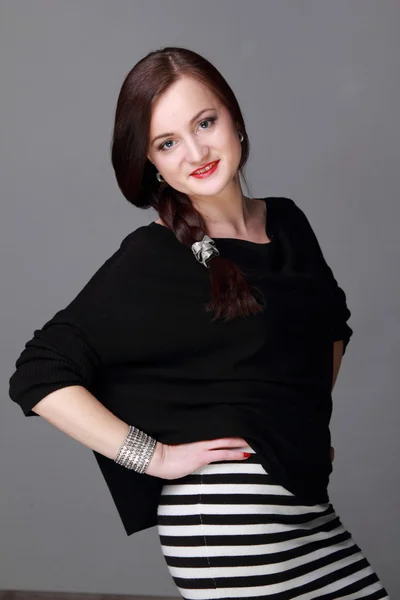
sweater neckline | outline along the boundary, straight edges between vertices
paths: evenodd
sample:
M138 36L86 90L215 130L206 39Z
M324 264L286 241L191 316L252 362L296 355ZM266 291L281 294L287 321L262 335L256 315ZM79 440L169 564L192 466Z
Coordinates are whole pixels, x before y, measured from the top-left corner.
M236 243L258 248L266 248L273 245L274 239L274 235L271 228L271 212L268 206L268 197L264 198L260 198L266 203L266 217L265 232L270 241L266 242L256 242L240 238L220 237L213 236L212 240L217 240L219 244L220 242L229 244ZM148 225L157 227L165 230L170 234L175 235L171 229L157 222L153 221Z

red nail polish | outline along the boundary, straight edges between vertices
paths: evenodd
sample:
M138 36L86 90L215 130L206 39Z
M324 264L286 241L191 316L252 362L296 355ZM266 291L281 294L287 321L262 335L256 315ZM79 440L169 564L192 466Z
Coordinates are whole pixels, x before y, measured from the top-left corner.
M247 452L243 453L244 457L247 458L251 456L251 453L245 453Z

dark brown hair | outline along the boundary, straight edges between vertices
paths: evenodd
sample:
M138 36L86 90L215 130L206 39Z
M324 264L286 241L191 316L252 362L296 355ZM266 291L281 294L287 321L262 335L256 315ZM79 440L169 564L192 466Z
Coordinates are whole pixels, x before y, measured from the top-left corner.
M154 103L173 83L186 76L196 79L207 86L227 109L243 135L241 158L238 171L247 184L243 169L249 157L249 142L242 114L233 91L221 74L208 60L191 50L179 47L165 47L150 53L141 59L126 76L121 88L116 106L115 121L111 147L111 160L119 187L126 199L139 208L154 208L159 214L163 222L173 231L180 242L190 249L194 242L202 240L204 235L208 233L204 219L194 207L187 194L177 191L165 182L160 183L156 177L156 168L147 158L152 107ZM256 300L242 271L235 263L220 255L212 257L208 262L212 294L212 299L204 306L207 311L214 313L213 319L222 318L226 321L262 312L263 308Z

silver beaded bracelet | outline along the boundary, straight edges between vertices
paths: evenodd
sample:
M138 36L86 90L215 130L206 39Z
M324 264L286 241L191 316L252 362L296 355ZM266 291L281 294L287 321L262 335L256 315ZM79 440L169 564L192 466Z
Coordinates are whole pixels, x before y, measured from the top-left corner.
M157 440L153 438L134 426L130 426L128 433L114 461L124 467L134 470L139 473L145 473L156 448Z

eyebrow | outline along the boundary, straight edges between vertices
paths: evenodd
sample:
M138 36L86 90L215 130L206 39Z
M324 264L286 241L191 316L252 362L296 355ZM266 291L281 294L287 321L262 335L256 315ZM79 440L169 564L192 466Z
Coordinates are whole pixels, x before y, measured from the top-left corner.
M161 138L162 138L175 135L174 134L174 132L169 132L157 136L152 140L151 145L153 145L155 141ZM193 117L190 120L191 125L199 116L205 112L211 110L215 110L212 108L206 108L204 109L203 109Z

